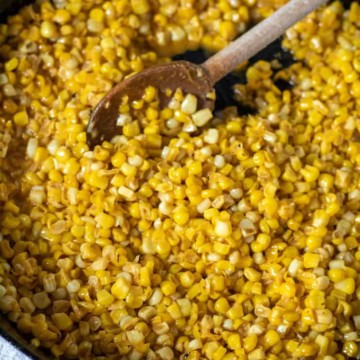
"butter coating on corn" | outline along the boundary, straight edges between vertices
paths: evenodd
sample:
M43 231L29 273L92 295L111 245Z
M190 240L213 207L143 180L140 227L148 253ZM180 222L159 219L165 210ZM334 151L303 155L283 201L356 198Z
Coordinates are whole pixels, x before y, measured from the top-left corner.
M45 1L22 9L0 26L0 309L35 346L49 349L55 358L150 360L236 360L338 359L359 358L360 318L360 176L360 60L360 5L355 0L347 10L336 0L288 30L282 44L298 59L290 68L278 70L277 62L260 61L246 69L247 83L234 86L238 104L253 107L255 115L243 116L233 107L214 113L207 109L198 109L197 98L178 89L165 109L160 107L157 86L148 87L142 97L131 102L125 97L120 105L117 124L123 133L90 150L86 142L86 127L92 107L118 82L148 66L170 60L169 56L200 47L217 52L253 22L268 16L286 0L181 0L122 0L72 1ZM292 86L283 90L279 85L285 81Z

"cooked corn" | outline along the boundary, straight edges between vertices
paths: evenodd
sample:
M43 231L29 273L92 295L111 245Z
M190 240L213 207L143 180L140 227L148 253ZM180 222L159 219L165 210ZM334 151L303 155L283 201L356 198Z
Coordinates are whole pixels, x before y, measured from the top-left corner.
M140 99L122 99L117 124L122 134L90 150L86 142L86 127L92 107L118 82L148 66L169 60L165 56L201 47L215 52L245 30L247 25L269 15L286 0L153 1L143 0L94 1L44 1L23 9L0 27L0 286L0 309L21 331L31 337L33 345L48 348L56 358L162 359L209 360L315 358L328 360L359 357L360 235L359 190L360 47L359 34L360 5L354 1L346 12L337 0L288 30L282 43L300 61L278 72L276 62L260 61L246 69L247 84L234 86L237 101L256 110L252 116L239 115L234 107L216 113L199 107L195 96L176 90L166 108L160 108L157 85L148 87ZM291 82L292 88L281 90L278 83Z

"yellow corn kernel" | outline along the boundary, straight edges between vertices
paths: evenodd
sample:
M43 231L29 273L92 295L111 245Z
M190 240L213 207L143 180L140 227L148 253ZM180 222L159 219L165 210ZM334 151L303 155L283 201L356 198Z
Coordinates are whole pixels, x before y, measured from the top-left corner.
M135 14L142 15L150 11L150 6L148 0L131 0L131 7Z
M278 202L276 199L272 198L266 198L262 200L261 200L259 204L259 211L264 212L267 216L272 217L277 213L278 209Z
M358 350L358 345L353 341L346 341L343 346L343 348L342 350L345 355L349 357L352 357L356 355Z
M344 280L346 277L346 273L344 269L338 268L332 268L334 269L329 269L328 274L329 279L333 282L338 282Z
M71 17L71 14L65 9L57 9L55 13L53 18L54 22L56 22L62 25L63 25L70 21Z
M121 277L117 279L111 288L111 294L116 298L122 300L126 299L126 298L130 291L130 286L126 280L123 278Z
M148 267L142 267L140 270L140 275L139 284L144 287L148 287L151 286L151 281L150 272Z
M304 178L307 182L313 182L317 180L320 174L319 170L316 167L308 165L305 165L304 169L301 169L300 172Z
M220 219L216 219L215 221L214 230L216 235L220 237L227 237L231 235L232 231L232 227L230 221L228 221Z
M231 350L235 350L240 348L241 346L241 339L239 334L232 334L228 337L227 342L228 346Z
M189 218L189 213L184 209L185 210L175 211L175 212L173 216L174 217L174 221L179 225L184 225L188 222Z
M90 185L98 188L103 190L107 188L108 184L108 179L106 176L102 176L95 172L93 172L88 175L87 180L89 184Z
M220 23L219 32L221 36L227 40L229 40L233 39L236 34L236 29L235 24L229 21L225 21Z
M320 255L317 254L307 253L304 256L304 263L303 263L305 268L314 268L318 267L320 260Z
M195 280L195 278L194 274L189 271L185 271L187 272L182 272L179 274L179 278L181 285L185 287L186 288L188 288L192 286Z
M230 246L226 244L218 242L215 242L213 247L215 252L222 255L226 255L228 254L230 250Z
M245 268L244 270L244 274L246 278L250 281L255 282L260 280L261 278L261 273L252 268Z
M167 310L170 315L173 319L178 320L182 318L183 316L180 308L178 304L176 303L172 303L171 305L167 307Z
M259 348L254 350L248 354L248 359L251 360L264 359L265 357L265 352L263 348Z
M42 37L50 39L51 38L55 38L57 35L57 28L55 24L53 22L49 21L44 21L41 23L40 32Z
M26 111L21 111L23 112L19 112L14 115L14 123L18 126L26 126L29 122L29 120L28 115Z
M302 357L300 356L308 357L313 356L318 353L319 348L318 344L314 343L301 343L294 352L293 355L295 357Z
M292 354L296 351L299 346L299 343L298 342L293 340L290 340L286 342L285 347L287 351L287 352Z
M169 296L176 292L176 286L173 282L169 281L163 281L160 286L161 290L164 295Z
M113 227L115 223L115 218L110 215L103 213L99 213L95 218L95 220L99 227L106 228L104 229L109 229Z
M91 10L89 16L90 14L90 18L97 21L98 22L103 22L105 15L103 10L98 8L95 8Z
M265 335L264 338L265 349L267 349L274 346L281 341L280 335L275 331L273 330L268 330Z
M219 298L215 303L215 305L214 307L216 312L221 313L219 314L224 314L228 311L230 307L228 303L227 299L223 298Z
M287 280L285 283L281 284L280 291L281 294L285 296L290 298L294 297L296 292L295 284L292 279L287 279Z
M322 243L322 239L321 237L313 236L309 236L306 240L306 246L308 247L309 251L312 251L321 247Z
M255 335L249 335L243 339L243 346L246 352L249 353L253 350L254 350L257 344L257 336Z
M346 294L350 295L354 293L355 289L355 280L352 278L347 278L345 279L335 283L334 286L335 289L343 292Z
M126 299L126 302L127 306L133 309L141 308L143 304L143 296L144 296L142 288L137 286L132 286L128 295Z
M107 307L111 305L115 300L115 297L106 290L104 289L103 289L97 292L97 299L100 305Z
M258 235L255 241L251 243L251 247L254 252L260 252L264 251L269 247L271 242L271 238L270 235L263 233L262 233Z
M126 136L130 137L134 137L140 134L140 127L138 121L133 121L133 122L126 124L123 127L123 134Z
M150 86L146 87L143 97L143 98L146 102L150 103L155 99L157 91L155 87L153 86Z
M135 166L133 166L125 162L121 165L120 169L123 175L124 175L128 177L133 177L135 176L137 171Z
M57 328L62 331L68 331L72 328L73 324L73 322L70 318L66 313L56 313L51 316L51 318Z
M146 145L146 146L150 148L157 149L161 148L162 144L162 137L158 134L147 134L145 139Z

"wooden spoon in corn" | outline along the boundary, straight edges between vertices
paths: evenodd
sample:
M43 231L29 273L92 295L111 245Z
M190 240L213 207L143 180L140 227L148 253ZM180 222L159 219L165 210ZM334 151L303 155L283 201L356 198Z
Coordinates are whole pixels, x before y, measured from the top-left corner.
M198 65L185 61L178 61L151 67L121 82L105 95L93 111L87 129L87 139L89 146L93 147L105 140L110 140L116 135L122 134L121 126L117 126L117 120L119 116L119 106L124 96L128 96L129 101L141 99L148 85L158 88L161 106L166 106L170 98L164 92L169 89L173 92L180 87L184 94L194 94L198 100L198 108L213 108L213 101L206 96L212 91L215 83L232 71L240 64L252 57L282 35L284 31L326 2L328 0L290 0L288 3L222 50L208 59L205 63Z

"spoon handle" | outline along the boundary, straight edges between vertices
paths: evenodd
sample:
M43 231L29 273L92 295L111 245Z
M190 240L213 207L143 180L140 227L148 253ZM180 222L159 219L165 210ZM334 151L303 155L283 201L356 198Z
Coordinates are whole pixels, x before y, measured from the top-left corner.
M239 65L253 56L283 34L287 29L323 4L329 0L290 0L287 4L283 6L272 15L264 20L219 52L211 57L201 65L207 70L213 84L235 69Z

